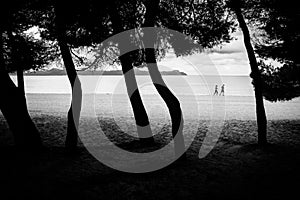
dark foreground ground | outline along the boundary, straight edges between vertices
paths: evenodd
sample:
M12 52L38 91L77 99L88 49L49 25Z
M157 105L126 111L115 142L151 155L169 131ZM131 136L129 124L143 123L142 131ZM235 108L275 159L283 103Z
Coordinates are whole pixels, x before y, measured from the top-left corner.
M99 162L90 155L84 147L80 147L76 154L69 154L63 147L63 143L66 126L66 120L59 117L42 115L33 118L41 133L46 149L35 156L24 152L17 151L12 145L11 137L4 120L0 116L0 183L0 199L7 199L146 199L280 199L297 198L300 179L300 121L269 121L268 126L270 145L264 148L260 148L255 145L255 121L238 121L234 120L226 121L223 132L218 144L208 156L203 159L197 158L203 132L200 128L196 139L187 152L187 160L183 162L177 162L161 170L144 174L132 174L120 172L109 168ZM202 128L205 129L205 122Z

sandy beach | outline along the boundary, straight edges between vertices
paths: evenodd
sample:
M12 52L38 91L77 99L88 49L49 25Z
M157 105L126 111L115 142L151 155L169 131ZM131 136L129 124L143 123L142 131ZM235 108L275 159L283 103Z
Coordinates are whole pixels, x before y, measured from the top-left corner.
M186 118L195 118L203 120L209 120L212 112L212 105L222 105L225 109L225 115L224 119L229 120L235 119L238 120L256 120L255 109L255 100L254 96L227 96L223 97L218 96L196 95L177 95ZM133 116L127 95L97 94L84 94L83 98L83 102L81 115L84 117L91 117L94 111L98 117L118 117L120 116L129 117ZM69 108L71 98L71 94L27 94L27 102L30 113L35 114L44 114L58 116L65 116ZM267 116L269 120L300 120L300 98L297 98L290 101L273 103L265 100L265 107ZM149 117L155 119L161 117L168 118L167 109L163 102L157 94L151 95L142 95L145 106L148 112ZM223 113L221 111L216 110L216 113Z
M195 138L190 138L191 145L187 151L187 162L176 162L165 168L154 172L143 174L132 174L116 171L99 162L87 151L82 143L77 153L70 155L64 148L64 143L66 132L66 115L69 99L62 95L53 96L50 98L57 98L57 104L48 105L50 97L28 94L28 105L32 118L40 132L45 149L35 156L18 151L13 146L13 139L2 115L0 117L0 144L2 161L0 173L1 181L5 185L0 188L2 194L12 198L51 199L71 198L76 199L157 199L180 198L191 199L195 196L204 199L255 199L259 197L266 197L274 199L288 198L297 192L296 188L300 175L299 171L300 155L300 120L299 113L295 111L289 115L283 112L288 113L299 107L299 99L283 103L275 110L277 104L266 104L268 116L268 138L270 145L265 148L256 147L256 125L252 97L227 98L226 115L218 143L210 153L203 159L198 159L198 154L209 125L209 109L202 113L197 120L186 103L181 104L186 109L184 133L187 139L189 135L195 135ZM118 117L109 109L110 95L102 95L101 107L96 107L98 123L107 136L116 144L122 145L126 149L134 151L141 147L132 145L132 140L125 132L134 136L136 132L133 119L130 112L118 109ZM155 140L159 148L165 145L171 140L170 123L168 118L163 112L159 113L151 112L150 117L152 130L156 134ZM85 110L81 119L81 129L89 131L95 121ZM208 96L199 101L198 107L208 107ZM92 134L85 136L93 142ZM10 192L13 187L17 192ZM100 110L106 106L107 110ZM100 143L104 146L110 144Z

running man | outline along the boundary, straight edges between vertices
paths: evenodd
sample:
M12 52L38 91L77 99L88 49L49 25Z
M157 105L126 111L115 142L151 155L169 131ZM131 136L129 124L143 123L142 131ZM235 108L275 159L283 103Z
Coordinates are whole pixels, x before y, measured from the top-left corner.
M218 95L218 85L215 86L215 91L213 95Z
M224 91L225 87L224 83L221 87L220 97L222 94L224 97Z

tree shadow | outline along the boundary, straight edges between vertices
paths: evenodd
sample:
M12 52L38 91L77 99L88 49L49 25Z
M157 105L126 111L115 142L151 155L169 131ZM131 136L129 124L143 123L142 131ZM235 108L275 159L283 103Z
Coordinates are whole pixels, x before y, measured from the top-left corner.
M128 134L121 130L121 129L117 124L114 119L109 120L103 120L99 119L99 124L106 137L117 146L122 149L128 151L138 153L146 153L156 151L169 144L172 140L171 126L166 124L162 127L162 128L157 134L153 135L154 141L154 143L150 143L150 144L145 143L137 137Z

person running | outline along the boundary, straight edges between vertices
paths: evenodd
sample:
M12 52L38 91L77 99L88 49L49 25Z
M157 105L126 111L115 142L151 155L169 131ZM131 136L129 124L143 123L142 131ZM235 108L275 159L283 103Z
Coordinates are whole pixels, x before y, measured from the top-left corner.
M217 86L216 84L215 89L214 95L218 95L218 84Z
M224 97L225 93L224 95L225 86L224 83L221 87L220 97L222 94Z

